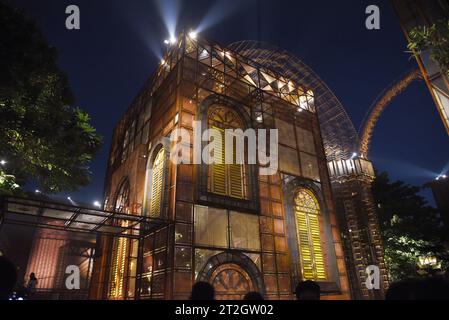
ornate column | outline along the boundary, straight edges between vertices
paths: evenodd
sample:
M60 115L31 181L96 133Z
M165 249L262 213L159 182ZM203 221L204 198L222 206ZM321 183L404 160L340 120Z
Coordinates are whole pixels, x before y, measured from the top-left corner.
M350 283L351 291L354 299L382 299L388 286L388 278L384 260L384 252L379 223L371 190L371 185L375 177L372 162L362 158L353 158L346 160L330 161L328 165L341 233L343 241L345 257ZM368 277L366 270L371 265L379 267L380 273L380 286L379 290L367 288L366 282Z

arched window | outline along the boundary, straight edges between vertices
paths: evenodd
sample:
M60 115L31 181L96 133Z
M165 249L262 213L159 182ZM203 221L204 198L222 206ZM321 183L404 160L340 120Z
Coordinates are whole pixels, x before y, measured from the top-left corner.
M114 204L114 211L123 213L128 209L129 205L129 195L130 191L129 184L128 180L124 180L121 184L117 192L117 193Z
M237 114L232 110L225 107L217 106L209 109L208 118L208 126L210 129L214 129L220 132L222 137L221 142L213 140L214 145L213 146L215 155L216 163L209 166L208 191L217 194L242 199L247 199L247 184L245 174L245 165L240 164L236 164L236 146L234 142L234 164L225 164L225 129L242 129L243 127L241 120Z
M161 211L163 203L164 180L165 162L165 153L164 148L161 148L156 155L152 166L151 175L151 181L149 209L149 217L158 217L161 215Z
M126 268L126 259L128 248L128 240L125 238L114 238L113 243L113 249L111 263L111 276L109 290L109 297L115 299L123 297L124 289L124 280ZM114 204L114 211L124 213L126 213L129 207L129 199L130 189L128 180L124 180L120 186L117 193ZM127 227L126 223L122 222L120 226L123 227Z
M319 217L320 219L320 209L319 204L314 194L310 191L306 189L300 189L297 194L295 200L295 216L297 237L302 274L303 280L309 280L322 281L327 279L324 259L324 255L322 247Z

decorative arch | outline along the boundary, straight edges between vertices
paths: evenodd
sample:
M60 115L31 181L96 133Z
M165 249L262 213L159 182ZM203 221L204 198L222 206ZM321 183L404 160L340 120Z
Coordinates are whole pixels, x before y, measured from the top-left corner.
M286 212L287 230L288 241L294 272L294 277L296 282L305 279L303 266L298 239L296 211L296 199L299 190L307 190L313 196L314 200L320 211L321 221L320 225L322 238L321 237L322 248L324 255L324 261L326 273L326 277L321 279L316 280L320 282L331 282L339 286L339 279L336 262L336 257L329 214L326 203L322 194L321 186L314 182L301 178L296 177L288 181L284 186L284 203Z
M210 258L198 275L196 280L197 282L202 281L211 283L215 287L228 287L229 291L229 295L235 294L233 295L245 294L250 291L256 291L265 296L266 292L263 277L259 269L251 259L243 253L236 251L231 251L218 254ZM223 273L226 274L228 280L222 279L220 277ZM218 290L217 294L222 294L225 298L227 294ZM246 288L247 292L239 291ZM244 280L249 280L246 285ZM232 288L236 286L240 286L237 288Z
M130 185L128 177L124 177L121 181L114 197L113 210L114 211L122 213L125 213L126 209L128 209L130 205Z
M198 201L206 205L212 204L231 209L239 209L257 213L259 212L258 169L257 165L214 165L200 164L198 172ZM212 94L202 101L199 107L199 112L197 118L200 122L202 131L211 127L218 130L241 128L244 131L251 127L251 119L246 109L236 101L230 98L216 94ZM224 141L222 141L222 146L215 146L215 150L222 150L222 156L224 156ZM209 142L202 142L202 146L201 150L203 150ZM234 184L231 180L234 179Z
M209 165L208 176L208 191L213 193L240 199L247 199L247 188L246 165L236 164L225 164L225 129L242 129L242 122L239 116L233 109L216 105L212 105L208 111L208 129L214 129L221 133L222 139L221 143L214 141L214 152L219 153L214 156L219 158L221 163Z
M362 123L362 125L359 131L360 140L359 145L359 152L362 157L368 158L372 136L373 136L374 129L380 117L383 112L397 96L407 89L414 81L419 79L422 77L419 70L416 69L409 72L398 80L382 91L370 107Z
M239 116L242 121L243 129L247 129L251 127L251 118L248 112L243 105L242 106L239 102L232 98L217 94L211 94L200 103L199 107L198 120L201 121L202 126L204 129L207 125L207 116L209 108L214 105L219 105L228 107L234 110Z
M169 147L170 149L169 139L164 137L155 143L153 147L150 148L149 157L147 164L146 180L145 184L144 201L144 215L145 215L157 218L166 216L167 201L168 197L167 184L169 172Z
M308 280L323 281L327 280L327 274L323 249L321 233L322 226L320 222L321 210L317 199L312 191L306 188L299 188L296 192L294 200L295 206L294 212L298 246L300 255L301 271L304 280Z
M112 248L110 264L111 265L109 286L108 291L108 298L115 299L120 299L124 297L125 273L127 268L126 263L126 258L129 248L129 241L125 238L113 238L112 243ZM130 203L130 185L128 177L124 177L119 185L114 198L113 211L123 213L127 213ZM127 227L127 222L123 221L120 225L122 227ZM116 225L119 223L115 222L113 223Z

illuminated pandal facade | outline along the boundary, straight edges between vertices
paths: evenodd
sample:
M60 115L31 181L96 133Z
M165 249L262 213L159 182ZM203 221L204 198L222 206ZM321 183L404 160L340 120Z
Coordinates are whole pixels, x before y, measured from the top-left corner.
M371 163L363 159L349 159L357 143L357 134L339 101L320 79L301 61L281 49L257 42L238 42L226 48L203 39L193 39L185 34L167 52L155 74L145 85L114 131L105 186L105 209L166 220L167 224L146 234L142 243L133 239L101 237L103 252L96 258L90 297L97 299L188 299L193 283L204 280L214 285L218 299L240 299L248 291L258 291L269 299L292 299L295 284L303 280L315 280L321 285L323 299L371 298L376 296L361 287L367 276L362 269L371 264L379 264L384 275L383 254L375 215L367 222L374 213L369 188L373 175ZM170 160L170 143L167 139L173 130L181 128L193 134L193 121L200 121L203 129L213 128L221 132L227 129L279 129L279 171L272 176L259 175L259 165L245 164L173 164ZM338 166L353 163L364 174L329 171L333 165ZM214 143L214 150L222 160L225 156L224 144Z
M232 48L262 65L272 69L309 88L314 92L316 109L332 188L332 192L342 239L345 259L350 286L351 295L353 299L378 299L383 297L388 286L388 279L379 224L371 191L371 185L375 177L374 170L372 164L363 152L364 146L349 117L338 99L321 79L306 65L298 58L286 51L268 44L252 41L243 41L231 45ZM369 290L366 285L367 281L367 266L378 266L380 273L379 290ZM364 136L369 127L369 123L363 126L360 135ZM368 118L376 113L369 109Z

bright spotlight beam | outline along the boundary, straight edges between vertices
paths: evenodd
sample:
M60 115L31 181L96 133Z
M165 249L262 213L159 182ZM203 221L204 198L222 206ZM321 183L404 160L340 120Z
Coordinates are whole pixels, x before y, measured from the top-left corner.
M156 2L158 9L159 13L168 32L170 36L170 42L172 37L175 37L177 25L179 14L181 10L181 0L157 0Z
M211 1L212 5L208 9L207 13L201 21L199 25L196 30L198 32L202 32L212 27L217 25L227 18L238 12L240 12L251 6L252 1L236 1L233 5L229 5L229 0L217 0L213 2Z
M190 31L188 35L191 39L196 40L198 36L197 32L194 31Z

